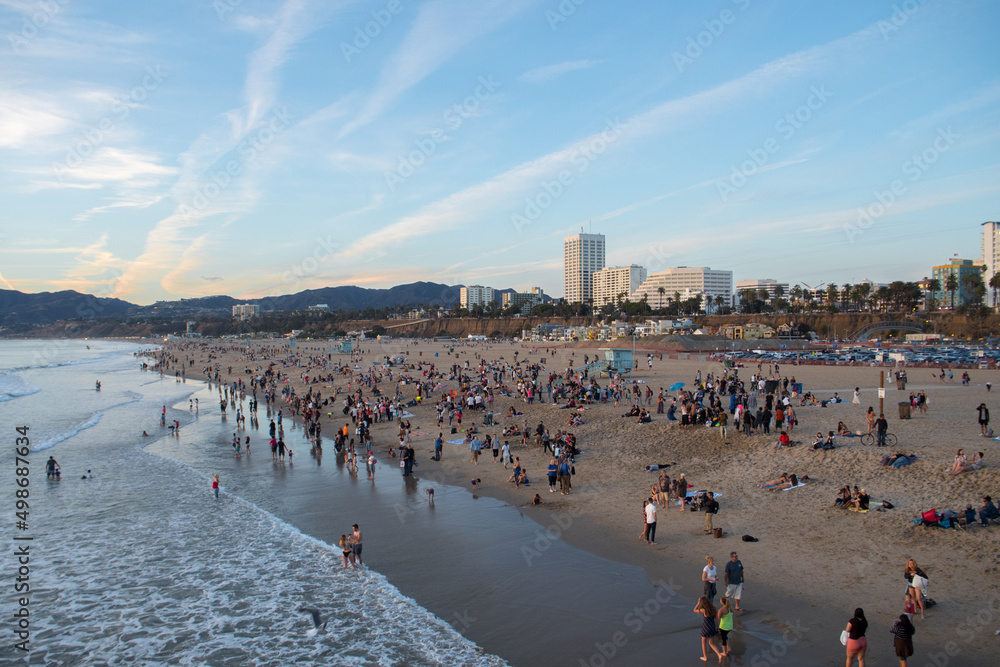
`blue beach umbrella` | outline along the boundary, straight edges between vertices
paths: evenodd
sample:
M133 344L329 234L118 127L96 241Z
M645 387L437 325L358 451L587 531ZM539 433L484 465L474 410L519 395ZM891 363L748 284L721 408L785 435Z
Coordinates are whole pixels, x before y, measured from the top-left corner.
M677 382L669 386L669 391L675 391L680 389L684 387L686 383L682 382Z

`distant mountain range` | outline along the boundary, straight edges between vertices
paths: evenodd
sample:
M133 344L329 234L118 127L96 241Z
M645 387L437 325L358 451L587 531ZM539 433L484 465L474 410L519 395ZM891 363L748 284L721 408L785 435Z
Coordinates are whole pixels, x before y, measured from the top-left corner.
M242 300L224 295L156 302L147 307L112 298L103 298L74 291L48 292L33 294L10 290L0 290L0 326L7 327L48 325L63 320L105 318L191 317L230 315L234 305L245 303L260 304L262 312L304 310L313 305L325 304L332 310L363 310L367 308L377 309L416 305L454 307L459 303L461 285L451 286L429 282L417 282L384 289L372 289L353 286L342 286L308 290L288 295ZM512 289L496 290L498 302L503 293L517 292Z

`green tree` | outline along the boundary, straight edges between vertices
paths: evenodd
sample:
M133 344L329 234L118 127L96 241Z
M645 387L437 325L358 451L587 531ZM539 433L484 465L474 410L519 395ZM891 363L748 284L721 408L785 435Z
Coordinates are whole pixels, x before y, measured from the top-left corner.
M955 306L955 292L959 286L959 282L956 273L952 271L950 272L945 282L945 289L951 293L951 309L954 310Z
M992 290L992 295L993 297L992 302L995 308L997 305L997 293L1000 288L1000 273L996 272L989 278L989 286Z

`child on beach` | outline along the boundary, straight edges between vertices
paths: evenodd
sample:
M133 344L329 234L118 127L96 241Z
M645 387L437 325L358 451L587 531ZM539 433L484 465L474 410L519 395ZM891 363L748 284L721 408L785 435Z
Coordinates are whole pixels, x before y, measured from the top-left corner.
M212 480L211 487L213 491L215 498L218 499L219 495L220 483L219 474L212 474Z

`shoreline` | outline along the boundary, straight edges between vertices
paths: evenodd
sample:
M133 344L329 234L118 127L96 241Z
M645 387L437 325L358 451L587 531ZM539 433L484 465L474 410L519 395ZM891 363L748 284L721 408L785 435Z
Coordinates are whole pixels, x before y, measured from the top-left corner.
M898 614L902 563L912 553L923 564L930 562L934 593L942 604L930 613L917 644L940 645L959 628L970 610L989 603L989 597L951 567L952 553L985 563L990 578L990 532L971 528L960 538L972 540L966 547L950 546L948 531L926 532L908 525L914 509L949 486L956 490L935 503L941 508L954 505L958 498L993 492L998 479L995 468L940 483L926 480L951 456L933 443L912 445L924 461L906 470L871 468L876 452L851 441L834 452L814 453L801 446L773 454L769 438L731 435L732 444L720 442L716 428L683 432L655 421L635 440L618 432L637 430L614 417L618 409L596 407L577 431L586 454L578 460L574 491L565 507L580 515L558 538L597 556L643 568L649 582L671 575L695 588L703 556L708 552L724 563L729 551L738 551L747 568L748 583L746 624L756 614L764 626L782 622L780 614L808 622L809 633L820 648L837 635L855 605L857 587L879 592L863 603L871 618ZM511 448L532 472L533 490L507 488L488 455L473 467L464 448L447 444L441 468L427 456L437 430L429 404L414 409L413 425L433 434L414 439L419 463L417 475L468 489L468 479L476 475L484 480L479 493L511 504L543 530L551 513L560 511L562 497L547 494L541 461L531 449ZM722 541L700 535L701 516L667 512L659 527L660 547L637 544L639 501L656 475L641 472L641 464L675 459L683 464L667 472L685 471L698 488L713 487L725 493L716 523L731 534ZM925 387L933 401L930 417L901 423L891 416L891 429L912 443L930 425L934 433L964 431L965 419L956 422L947 414L956 400L980 400L984 380L996 377L994 371L973 371L975 387L931 385L920 370L911 371L913 389ZM411 363L463 363L477 353L493 359L522 349L512 345L458 346L456 355L420 358L417 352L442 352L442 344L422 341L416 345L366 343L365 362L388 354L405 354ZM848 475L868 485L872 493L891 497L897 509L888 513L860 516L831 511L827 506ZM862 367L787 366L814 391L823 393L854 385L862 374L871 376L862 394L867 403L873 395L874 369ZM816 486L781 494L756 493L751 484L785 469L808 471ZM858 419L847 405L803 409L793 439L806 439L816 430L816 419ZM668 361L665 356L650 378L690 379L695 368L716 369L706 361ZM840 577L845 590L828 592L822 586L805 593L801 583L814 579L819 562L829 577ZM976 626L980 643L962 642L964 658L979 661L987 656L986 626ZM914 472L924 479L916 500L905 498L897 479ZM373 426L379 457L393 440L394 423ZM547 404L528 406L531 421L567 415ZM999 459L996 442L963 438L967 447L979 446L987 450L987 462ZM560 371L574 348L557 349L547 367ZM868 655L891 657L891 642L876 642ZM537 491L546 503L542 508L523 507ZM494 412L522 402L499 397ZM341 414L324 420L324 433L331 433ZM761 538L759 544L738 541L744 532ZM894 389L887 394L890 407L897 393ZM305 346L287 352L310 354ZM831 646L832 655L843 655L839 646Z

